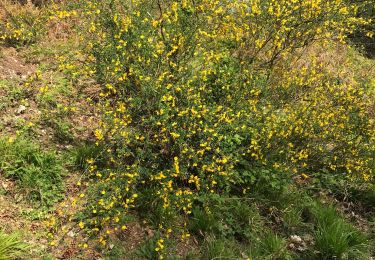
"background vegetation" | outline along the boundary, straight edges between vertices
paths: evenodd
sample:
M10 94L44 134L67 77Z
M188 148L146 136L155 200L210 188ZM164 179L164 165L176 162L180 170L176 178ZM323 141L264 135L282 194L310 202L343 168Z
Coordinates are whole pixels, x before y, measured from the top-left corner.
M31 237L42 240L44 257L89 258L99 255L114 259L368 259L373 256L375 188L373 179L375 146L374 109L374 62L371 57L373 3L369 1L278 1L272 0L231 1L114 0L30 4L4 3L1 15L0 37L4 66L13 66L11 70L2 70L0 107L3 120L0 143L1 196L31 206L16 223L25 218L41 227ZM12 254L25 253L25 245L7 234L14 246L0 241L0 259L15 258ZM10 233L18 229L9 224L2 232ZM42 254L30 246L28 255ZM38 243L32 238L30 245ZM12 203L3 205L12 208Z

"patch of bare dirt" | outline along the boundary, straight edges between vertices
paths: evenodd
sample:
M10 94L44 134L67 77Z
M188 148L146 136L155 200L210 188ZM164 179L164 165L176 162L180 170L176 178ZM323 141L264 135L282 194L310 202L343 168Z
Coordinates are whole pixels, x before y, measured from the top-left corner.
M14 48L8 47L10 48L4 48L0 51L2 56L0 60L0 80L9 79L21 78L24 79L31 75L35 72L35 66L32 64L28 64L24 62L24 61L19 55L16 49Z

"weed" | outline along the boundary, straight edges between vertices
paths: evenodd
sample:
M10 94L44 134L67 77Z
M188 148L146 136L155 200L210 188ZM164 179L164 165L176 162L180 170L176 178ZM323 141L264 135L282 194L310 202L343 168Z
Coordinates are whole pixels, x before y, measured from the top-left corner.
M11 80L0 80L0 85L6 92L8 94L0 97L1 104L0 108L13 105L14 106L22 104L28 101L26 100L31 97L31 92L28 88L21 84L21 82L15 79Z
M213 215L209 213L204 211L205 210L199 207L195 207L192 212L191 220L189 222L189 229L193 234L203 236L208 233L209 233L213 232L218 224L215 219Z
M39 104L47 108L56 108L60 115L69 114L69 107L62 105L61 102L64 98L66 101L70 101L74 98L73 94L73 90L71 85L66 78L59 76L57 73L54 77L53 82L54 83L40 82L39 91L37 97Z
M246 255L250 256L251 259L292 259L292 255L289 251L287 247L287 243L285 239L271 230L264 230L264 232L257 238L253 240L246 250Z
M263 254L267 256L271 259L286 259L290 258L290 256L287 249L287 244L285 239L269 230L266 234L261 242L261 250Z
M251 205L252 201L244 198L211 196L211 197L200 198L204 203L202 207L198 206L194 207L191 218L189 221L189 230L194 234L203 236L213 234L223 237L229 237L245 243L262 231L263 221L255 205Z
M369 209L374 209L375 207L375 184L365 184L367 185L358 186L360 185L354 186L349 188L348 195L349 199L355 203L360 203Z

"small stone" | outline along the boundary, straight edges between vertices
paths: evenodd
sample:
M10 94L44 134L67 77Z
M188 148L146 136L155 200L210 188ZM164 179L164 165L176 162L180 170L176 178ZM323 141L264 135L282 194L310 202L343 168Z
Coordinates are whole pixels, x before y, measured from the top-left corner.
M20 105L16 111L17 114L23 114L21 113L25 112L26 108L24 105Z
M290 238L293 243L297 244L301 244L303 242L301 237L297 235L292 235Z
M1 184L4 190L7 191L8 191L8 187L9 185L7 183L3 182L1 182Z
M15 202L19 202L23 200L23 195L21 194L15 194L14 199L17 201Z
M72 230L71 230L66 234L70 237L74 237L75 235L74 231Z

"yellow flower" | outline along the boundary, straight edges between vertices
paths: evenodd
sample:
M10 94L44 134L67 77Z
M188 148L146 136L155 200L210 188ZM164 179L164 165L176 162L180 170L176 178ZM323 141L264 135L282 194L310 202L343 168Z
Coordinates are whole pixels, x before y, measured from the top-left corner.
M80 223L79 221L79 226L82 230L85 226L85 225L82 221Z
M104 136L102 132L102 130L98 129L96 129L94 133L95 136L98 141L101 141L102 140Z

